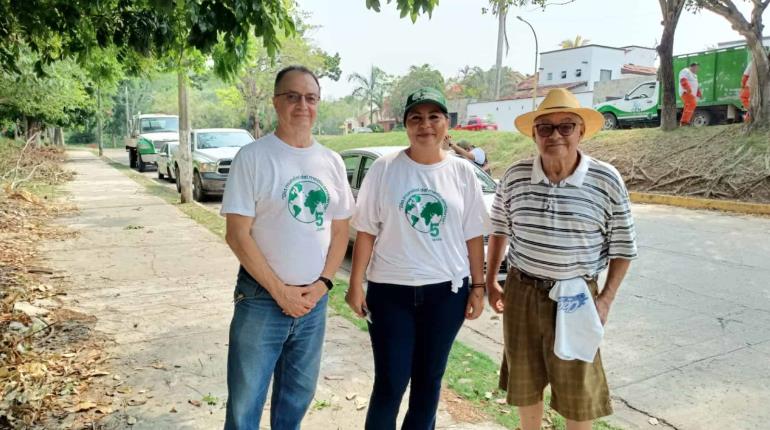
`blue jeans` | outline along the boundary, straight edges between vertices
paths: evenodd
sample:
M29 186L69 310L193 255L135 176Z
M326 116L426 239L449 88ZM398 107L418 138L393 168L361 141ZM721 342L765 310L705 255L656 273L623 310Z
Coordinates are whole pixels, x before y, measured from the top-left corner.
M270 417L272 430L297 430L314 396L319 372L328 296L324 296L311 312L299 318L295 318L285 315L270 294L253 279L245 270L241 268L235 290L236 303L230 328L227 370L228 395L225 426L226 430L258 429L271 377L273 381Z
M425 430L434 429L442 379L453 342L464 320L469 292L467 277L458 293L452 293L450 282L415 287L369 282L366 299L372 320L369 330L374 355L375 379L366 419L366 430L394 430L401 401L407 386L411 382L408 410L401 428L405 430Z

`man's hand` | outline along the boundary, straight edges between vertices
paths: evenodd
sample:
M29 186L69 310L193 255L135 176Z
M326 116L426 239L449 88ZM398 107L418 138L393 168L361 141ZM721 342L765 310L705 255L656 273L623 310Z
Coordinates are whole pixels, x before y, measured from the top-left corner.
M601 295L596 299L595 304L601 323L603 326L606 324L612 301L606 297Z
M285 314L295 318L303 316L312 310L316 304L309 299L303 296L303 292L308 287L296 287L284 285L277 293L274 298Z
M477 319L483 311L484 305L484 288L471 288L467 303L466 310L466 319L471 320Z
M363 288L361 284L356 285L352 283L347 291L345 299L348 305L355 314L362 318L365 317L364 309L367 309L367 305L365 300L365 296Z
M317 280L317 281L303 288L306 291L303 291L302 296L307 299L311 301L315 306L318 302L328 292L328 288L326 286L321 280Z
M499 314L503 312L504 308L503 299L502 301L503 290L498 281L494 280L492 283L488 282L487 287L488 300L490 305L494 312Z

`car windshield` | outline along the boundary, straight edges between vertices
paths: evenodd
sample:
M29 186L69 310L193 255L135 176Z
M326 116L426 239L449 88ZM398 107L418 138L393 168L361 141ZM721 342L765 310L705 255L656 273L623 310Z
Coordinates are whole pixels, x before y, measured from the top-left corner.
M159 117L157 118L142 118L140 121L140 133L169 132L179 132L179 127L178 118L172 117Z
M197 139L197 145L198 149L203 149L229 147L242 147L254 141L248 133L239 131L234 131L232 132L213 132L199 133Z

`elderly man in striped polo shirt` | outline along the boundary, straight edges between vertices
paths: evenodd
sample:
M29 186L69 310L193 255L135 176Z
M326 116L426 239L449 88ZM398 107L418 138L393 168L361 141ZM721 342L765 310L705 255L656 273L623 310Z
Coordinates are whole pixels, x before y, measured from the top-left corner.
M579 142L601 130L603 118L596 110L581 107L575 96L563 88L550 91L537 110L517 117L514 123L520 132L535 139L539 155L533 159L517 162L506 171L499 184L491 214L494 230L488 245L487 267L499 267L508 244L507 262L509 269L504 295L493 270L486 275L490 304L497 313L503 313L505 350L499 386L507 391L507 402L519 407L523 430L540 429L543 410L543 392L547 384L551 386L551 407L566 418L568 430L591 429L592 420L612 413L608 388L598 349L601 333L596 338L589 354L593 359L565 360L553 344L567 340L582 347L581 333L570 328L562 334L557 333L557 310L571 312L586 303L595 306L585 308L600 332L605 323L613 300L633 258L637 256L634 227L627 190L620 175L614 167L579 152ZM566 307L550 298L552 292L567 284L584 288L586 293L577 295L580 300ZM605 286L598 293L597 276L609 266Z

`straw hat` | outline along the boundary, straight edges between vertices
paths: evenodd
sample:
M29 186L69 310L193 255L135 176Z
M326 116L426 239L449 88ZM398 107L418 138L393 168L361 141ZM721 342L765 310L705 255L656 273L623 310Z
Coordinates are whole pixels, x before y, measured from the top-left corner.
M590 137L602 129L604 122L603 115L594 109L581 107L579 102L575 96L569 91L563 88L557 88L549 91L542 103L538 106L537 110L520 115L515 120L515 125L519 132L529 137L533 137L533 126L536 118L548 114L560 112L568 112L580 116L585 124L585 132L583 138L585 139Z

